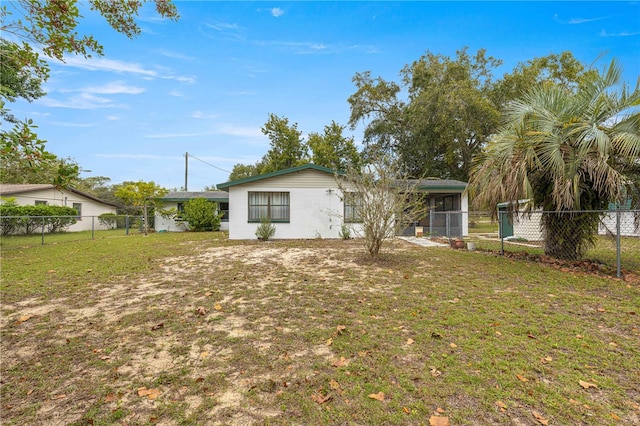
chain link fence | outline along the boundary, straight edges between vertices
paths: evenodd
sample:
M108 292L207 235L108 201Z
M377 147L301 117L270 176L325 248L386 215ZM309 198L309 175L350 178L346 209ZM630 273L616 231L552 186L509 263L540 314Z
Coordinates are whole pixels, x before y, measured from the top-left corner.
M562 261L587 261L590 267L606 271L611 270L617 277L621 277L625 272L640 273L640 210L563 211L539 211L517 214L503 210L498 212L498 221L492 221L488 213L474 212L469 214L469 233L467 238L481 249L498 250L503 253L521 253L545 256Z
M99 216L0 216L1 247L5 249L26 245L68 242L90 239L102 238L112 236L123 236L132 233L144 233L144 216L110 214Z

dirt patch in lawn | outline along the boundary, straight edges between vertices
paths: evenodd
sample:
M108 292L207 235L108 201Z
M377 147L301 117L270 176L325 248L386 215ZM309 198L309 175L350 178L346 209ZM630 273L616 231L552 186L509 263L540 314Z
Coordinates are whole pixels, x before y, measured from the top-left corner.
M447 248L422 248L397 240L378 263L367 260L358 241L324 241L235 242L193 243L191 255L164 258L154 263L148 274L115 277L107 282L85 282L81 276L62 298L29 298L1 306L2 393L1 416L3 424L85 425L90 424L207 424L216 425L283 424L424 424L431 415L450 416L453 424L539 424L531 409L559 424L579 423L581 419L621 419L629 424L638 424L638 376L633 374L640 331L632 324L636 314L631 307L630 287L621 287L605 297L604 282L592 277L580 277L580 292L573 285L563 286L561 273L530 262L509 270L511 264L484 253L459 253ZM584 390L578 380L598 386ZM68 285L54 280L51 285Z
M47 301L29 299L3 307L2 323L3 335L2 351L3 369L14 371L10 378L4 377L3 417L9 420L27 415L43 424L69 424L86 421L91 407L101 407L102 419L116 419L125 423L154 422L153 411L160 405L184 407L184 417L206 412L223 424L244 424L280 414L280 410L255 407L251 398L263 399L276 391L268 386L254 394L257 384L254 373L275 352L286 360L287 377L264 377L257 382L274 382L305 380L305 375L314 375L310 365L317 359L328 359L334 356L325 344L310 349L304 340L290 342L288 348L274 348L277 335L300 333L299 322L308 319L289 314L292 309L282 299L309 292L309 287L327 283L338 284L342 290L355 292L353 277L371 274L371 267L364 271L357 264L362 251L358 245L346 243L337 248L322 244L312 248L293 247L263 243L259 244L230 245L199 250L195 246L193 255L163 259L154 273L123 281L92 283L91 296L79 300L71 296ZM140 389L158 389L159 395L153 398ZM389 288L371 288L372 291L387 292Z

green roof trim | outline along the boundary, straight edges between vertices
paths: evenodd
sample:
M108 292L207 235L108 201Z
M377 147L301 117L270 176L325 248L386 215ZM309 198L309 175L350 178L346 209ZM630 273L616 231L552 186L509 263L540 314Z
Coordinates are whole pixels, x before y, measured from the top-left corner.
M217 188L222 189L253 182L275 177L307 170L313 170L327 173L332 175L336 173L340 175L345 174L342 172L336 172L335 170L325 167L316 165L312 163L308 163L303 165L295 167L259 175L249 177L223 183L217 185Z
M434 191L438 190L449 191L464 191L467 187L467 185L421 185L416 188L419 190L430 190Z

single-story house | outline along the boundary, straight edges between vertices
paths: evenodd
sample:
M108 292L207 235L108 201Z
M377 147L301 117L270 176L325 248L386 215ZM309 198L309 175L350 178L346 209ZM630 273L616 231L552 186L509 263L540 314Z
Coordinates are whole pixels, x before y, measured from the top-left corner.
M72 207L78 211L77 222L69 227L67 231L75 231L108 229L108 225L100 223L98 216L105 213L109 213L116 214L116 205L102 200L88 193L69 187L61 189L51 184L0 184L0 203L4 203L8 199L14 199L18 205L38 205L40 204Z
M172 191L165 196L159 199L163 204L162 209L166 210L171 209L175 209L179 214L183 209L184 203L192 199L199 198L203 198L209 201L218 203L219 212L223 213L220 226L220 230L227 231L229 228L229 194L224 191L204 191L196 192ZM171 217L163 217L156 209L154 227L156 231L181 232L186 231L190 228L187 223Z
M349 204L349 197L345 198L338 187L334 170L310 163L301 166L227 182L217 185L219 189L229 191L229 239L256 239L255 232L262 217L268 217L277 229L273 238L284 239L317 238L339 238L345 221L355 234L361 234L361 224L354 220L348 221L354 207ZM466 184L458 181L432 180L424 180L418 185L419 189L429 193L429 202L434 210L430 215L419 222L435 226L440 224L443 229L455 221L457 235L466 235L468 231L466 216L468 202L465 192ZM455 210L457 219L447 218Z

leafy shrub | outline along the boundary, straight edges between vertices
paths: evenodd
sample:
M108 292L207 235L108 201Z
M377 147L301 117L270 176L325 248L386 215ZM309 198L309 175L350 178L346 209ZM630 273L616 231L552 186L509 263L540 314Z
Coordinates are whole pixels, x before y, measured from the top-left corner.
M100 224L106 226L110 229L114 229L119 227L118 225L119 219L118 215L117 215L113 213L104 213L100 215L99 215L98 219ZM123 226L124 228L124 222L123 224L122 228Z
M271 222L268 218L262 218L256 230L255 234L258 239L265 241L269 240L274 234L275 236L276 228Z
M348 225L343 224L341 227L341 231L339 233L340 239L341 237L344 241L345 240L351 239L351 230Z
M190 230L195 231L210 231L219 229L222 216L222 214L218 212L218 203L209 201L204 198L194 198L183 204L183 211L181 215L181 220L188 222Z
M76 222L78 212L74 209L70 207L45 205L33 205L19 206L9 203L0 206L0 216L2 216L2 235L19 234L31 234L44 226L46 232L61 232Z

